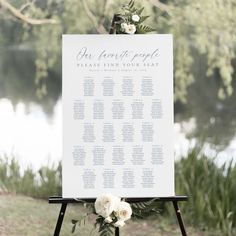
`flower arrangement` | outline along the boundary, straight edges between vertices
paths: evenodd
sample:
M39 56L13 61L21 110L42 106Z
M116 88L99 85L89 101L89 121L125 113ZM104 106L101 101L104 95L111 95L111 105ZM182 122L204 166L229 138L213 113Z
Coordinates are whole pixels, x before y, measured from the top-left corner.
M126 202L123 199L123 201L118 197L114 196L111 194L107 194L97 198L95 202L95 210L97 214L103 218L105 220L101 219L106 223L111 224L116 227L122 227L125 225L125 221L126 221L130 219L132 214L132 210L130 204ZM98 217L98 219L98 224L100 221Z
M155 199L147 202L142 202L134 203L130 204L121 198L108 193L100 196L97 198L94 204L85 203L86 208L90 208L91 212L86 213L84 217L80 218L80 220L72 220L73 227L72 228L72 234L75 230L77 225L81 227L84 223L85 226L85 221L88 216L92 214L96 214L96 219L94 225L94 229L97 229L101 236L112 236L113 232L116 227L123 227L130 218L131 220L131 216L135 218L143 218L146 214L150 215L151 212L157 213L156 204L154 203Z
M118 34L143 34L154 31L154 29L142 23L149 17L148 15L144 16L142 15L144 8L145 7L139 8L139 9L135 7L135 3L134 0L131 0L129 3L122 6L122 13L118 14L117 13L118 20L115 25L117 35Z

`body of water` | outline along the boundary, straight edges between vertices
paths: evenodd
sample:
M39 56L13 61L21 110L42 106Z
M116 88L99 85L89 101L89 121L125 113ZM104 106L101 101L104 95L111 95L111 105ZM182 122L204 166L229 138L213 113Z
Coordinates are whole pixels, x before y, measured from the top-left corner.
M32 104L27 108L24 103L19 103L14 107L9 99L0 99L0 156L14 157L19 160L22 166L25 167L31 165L35 168L39 168L40 166L61 160L62 156L62 108L61 101L58 101L54 108L54 114L50 117L47 116L39 105Z

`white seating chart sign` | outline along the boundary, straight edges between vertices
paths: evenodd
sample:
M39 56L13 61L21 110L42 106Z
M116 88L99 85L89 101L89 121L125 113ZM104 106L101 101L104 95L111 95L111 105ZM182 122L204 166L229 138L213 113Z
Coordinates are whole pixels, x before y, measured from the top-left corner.
M134 198L139 197L161 197L174 196L174 170L173 131L173 50L172 35L151 34L147 35L118 35L63 35L63 177L63 198L93 198L106 193L111 193L117 196Z

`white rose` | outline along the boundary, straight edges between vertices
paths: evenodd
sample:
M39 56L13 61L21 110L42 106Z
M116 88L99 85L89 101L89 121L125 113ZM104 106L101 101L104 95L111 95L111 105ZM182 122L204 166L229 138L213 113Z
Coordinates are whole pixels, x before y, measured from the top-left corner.
M136 30L136 26L133 24L126 24L125 28L125 32L128 34L134 34Z
M116 210L119 204L120 200L120 198L116 197L111 194L105 194L107 195L103 195L97 198L95 202L95 210L98 215L100 215L105 218L109 217L112 212Z
M122 200L118 206L118 208L116 212L116 213L118 220L122 220L125 221L131 218L132 212L132 210L130 204L126 202L123 201Z
M139 16L135 14L136 15L132 15L132 21L137 22L139 22L140 18Z
M122 227L126 224L125 223L123 220L119 220L113 224L115 225L113 226L118 227Z

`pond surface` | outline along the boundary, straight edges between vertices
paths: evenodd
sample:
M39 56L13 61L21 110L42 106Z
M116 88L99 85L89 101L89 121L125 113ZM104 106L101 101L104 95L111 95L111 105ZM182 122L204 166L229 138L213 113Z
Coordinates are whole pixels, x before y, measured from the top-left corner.
M18 159L24 168L31 164L34 168L38 168L44 164L52 164L52 162L60 160L62 156L62 109L60 100L55 106L53 115L49 117L45 114L40 106L35 104L30 104L28 108L24 103L18 103L14 108L10 100L6 99L0 99L0 150L0 156L6 155L11 158L14 157Z
M43 165L50 165L54 162L58 162L62 157L62 103L60 99L54 106L53 113L50 115L46 114L40 105L33 103L25 105L24 103L20 102L14 106L10 100L5 98L0 100L0 157L5 155L11 158L14 157L19 160L23 168L25 168L30 165L35 169L39 168ZM174 127L175 135L175 156L177 160L182 155L186 155L189 149L194 146L197 142L195 138L189 139L186 137L186 133L190 132L195 126L195 121L192 117L188 122L183 122L175 123ZM211 157L215 157L217 152L218 153L216 161L220 166L226 161L230 161L234 156L234 164L236 161L236 137L230 141L229 145L219 152L215 151L209 144L205 144L204 152Z

